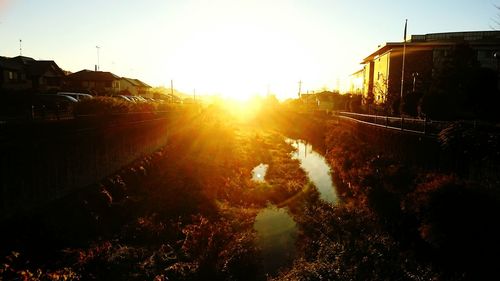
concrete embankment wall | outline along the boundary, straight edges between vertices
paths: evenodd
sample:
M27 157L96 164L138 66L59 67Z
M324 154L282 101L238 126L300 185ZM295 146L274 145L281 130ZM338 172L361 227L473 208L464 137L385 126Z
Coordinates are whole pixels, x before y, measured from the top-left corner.
M27 127L24 133L17 129L15 134L6 136L0 143L0 219L40 206L69 194L74 191L88 186L98 182L102 179L142 156L149 154L166 144L170 125L166 118L136 122L125 122L85 128L75 129L72 123L65 126L58 124L56 129L46 126Z

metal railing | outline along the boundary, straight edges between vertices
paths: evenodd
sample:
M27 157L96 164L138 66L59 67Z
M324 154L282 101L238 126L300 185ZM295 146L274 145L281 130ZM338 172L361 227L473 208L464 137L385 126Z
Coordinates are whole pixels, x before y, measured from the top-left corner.
M437 135L443 129L450 125L451 122L447 121L437 121L428 119L424 119L401 117L397 117L377 115L372 115L355 113L347 112L336 112L336 115L343 118L347 118L371 125L385 128L390 129L397 130L419 134L428 135Z

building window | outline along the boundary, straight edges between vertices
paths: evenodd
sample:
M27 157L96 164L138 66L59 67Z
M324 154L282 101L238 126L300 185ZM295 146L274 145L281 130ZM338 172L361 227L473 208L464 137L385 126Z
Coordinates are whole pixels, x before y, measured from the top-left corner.
M12 71L9 71L8 74L8 79L11 80L16 80L17 78L17 73Z

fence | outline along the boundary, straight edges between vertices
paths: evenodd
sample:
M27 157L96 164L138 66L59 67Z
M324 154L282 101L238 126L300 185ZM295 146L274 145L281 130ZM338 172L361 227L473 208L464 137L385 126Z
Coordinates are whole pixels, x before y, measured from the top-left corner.
M437 121L426 119L422 119L399 117L395 117L363 114L347 112L336 112L337 115L344 118L348 118L371 125L395 130L399 130L412 133L419 134L435 136L443 129L449 126L451 122L445 121Z
M98 116L86 116L91 120L85 120L82 127L79 119L65 120L40 124L29 123L22 126L9 127L8 134L0 139L0 207L0 219L19 212L28 210L64 196L78 189L86 187L98 181L141 156L151 153L161 147L167 142L171 124L176 121L169 118L161 118L133 121L124 121L128 118L120 118L120 122L102 122Z

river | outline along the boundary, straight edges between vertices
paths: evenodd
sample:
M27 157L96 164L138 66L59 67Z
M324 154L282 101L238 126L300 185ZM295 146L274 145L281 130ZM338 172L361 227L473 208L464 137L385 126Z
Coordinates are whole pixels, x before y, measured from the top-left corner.
M296 223L288 212L288 208L279 208L275 206L270 206L260 211L256 217L254 227L257 233L257 244L260 248L262 252L262 256L264 272L271 274L275 273L281 267L290 264L295 254L295 243L298 236L298 231ZM309 179L316 187L320 195L320 199L332 204L338 203L338 197L331 176L330 168L327 163L326 159L320 154L314 151L312 145L300 140L286 139L286 142L290 144L296 149L291 156L300 161L301 168L308 174ZM263 182L268 168L268 164L260 164L253 169L252 174L252 179L257 182Z

